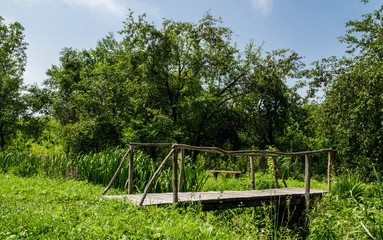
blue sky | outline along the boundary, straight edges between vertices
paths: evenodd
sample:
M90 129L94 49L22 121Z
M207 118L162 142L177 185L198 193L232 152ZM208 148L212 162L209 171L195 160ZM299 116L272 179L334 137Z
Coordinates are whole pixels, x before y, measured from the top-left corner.
M36 83L41 84L46 77L45 72L54 64L58 64L61 50L65 47L72 47L76 49L89 49L95 47L97 41L105 36L110 32L116 33L121 29L129 8L138 14L147 13L147 19L159 25L163 18L196 22L203 17L204 13L210 10L213 16L222 18L223 25L232 29L235 35L233 40L242 49L252 38L257 46L263 44L265 50L288 48L293 50L304 57L304 62L308 64L315 60L332 56L342 56L347 46L338 42L337 37L344 35L346 21L353 19L360 19L362 14L368 13L381 6L381 0L373 0L367 5L361 4L359 0L214 0L71 0L0 0L0 16L4 17L7 23L17 21L25 27L26 40L29 44L27 52L28 61L23 81L27 84Z

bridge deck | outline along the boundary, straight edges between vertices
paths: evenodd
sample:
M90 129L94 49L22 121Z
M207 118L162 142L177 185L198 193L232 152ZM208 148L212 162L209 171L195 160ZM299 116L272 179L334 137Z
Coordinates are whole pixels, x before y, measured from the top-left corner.
M303 203L305 198L305 188L281 188L279 189L256 190L244 191L227 191L219 192L215 191L205 192L179 192L178 195L180 203L186 203L191 204L196 203L201 204L204 210L223 209L227 208L248 207L259 206L274 203L282 203L288 200L292 205ZM172 205L173 193L151 193L147 195L143 204L144 206L157 205ZM122 199L138 204L141 200L142 194L132 194L130 195L109 195L103 197ZM323 190L310 189L310 193L311 197L318 197L327 192Z

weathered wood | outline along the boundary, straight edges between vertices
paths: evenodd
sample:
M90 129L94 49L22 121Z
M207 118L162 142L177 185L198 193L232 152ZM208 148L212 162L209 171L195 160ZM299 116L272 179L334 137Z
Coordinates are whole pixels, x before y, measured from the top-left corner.
M125 154L123 157L122 162L121 160L120 164L111 180L108 185L102 193L102 195L106 195L104 194L109 190L118 174L120 171L126 159L130 152L130 147L129 149Z
M170 146L170 147L174 145L173 143L141 143L131 142L130 145L135 146Z
M310 170L311 166L311 156L310 154L306 154L305 157L305 201L306 209L307 213L309 211L310 203L310 182L311 174Z
M331 190L331 175L332 159L332 152L330 151L328 151L328 170L327 174L328 180L328 186L327 190L329 194Z
M144 192L140 201L139 206L143 206L142 205L149 190L154 180L161 170L162 168L173 153L174 152L174 148L172 148L168 155L165 158L156 171L150 180L145 188Z
M239 171L235 171L219 170L207 170L207 172L209 172L213 173L214 179L215 180L217 180L217 177L218 173L223 173L234 174L235 176L235 178L239 178L239 175L242 173Z
M178 191L181 192L182 192L182 187L185 171L185 150L181 148L181 152L180 169L179 182L178 187Z
M284 177L280 169L278 162L276 160L275 164L276 162L276 166L280 176L283 182L285 187L287 188L287 185L284 179Z
M130 145L130 150L129 161L129 165L128 186L128 194L132 194L133 186L133 174L134 166L133 168L134 152L134 146L132 145Z
M173 156L172 171L173 189L173 204L178 202L178 179L177 181L178 173L178 150L175 148L174 147Z
M254 156L250 156L250 166L251 182L251 189L254 190L255 190L255 169L254 160Z
M325 149L310 151L299 152L287 153L274 151L258 150L249 150L233 151L229 151L216 147L204 147L194 146L183 144L173 144L173 147L183 148L185 149L199 151L215 153L223 154L227 155L246 156L253 156L251 155L260 156L295 156L309 154L321 153L330 151L332 149Z
M275 185L277 189L278 187L279 189L278 182L276 171L276 156L274 156L272 157L273 163L273 172L275 181Z
M305 202L305 189L301 188L282 188L280 189L254 190L248 191L227 191L221 192L217 191L211 192L185 192L179 193L179 202L188 204L201 204L203 210L209 210L230 208L262 206L266 204L278 204L286 202L288 200L290 205L296 205ZM153 206L169 205L173 204L172 193L152 193L147 195L146 199L142 205L147 206ZM132 195L126 195L106 196L104 197L111 198L124 199L136 204L142 199L142 194L134 194ZM313 197L320 197L327 192L323 190L311 189L310 196Z

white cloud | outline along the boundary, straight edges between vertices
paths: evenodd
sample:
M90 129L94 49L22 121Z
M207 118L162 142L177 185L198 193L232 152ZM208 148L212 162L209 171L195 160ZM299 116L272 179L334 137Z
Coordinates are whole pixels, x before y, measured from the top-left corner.
M93 11L95 11L110 15L113 15L118 17L122 17L124 16L126 11L125 7L118 2L114 0L60 0L64 3L70 6L78 6L88 8Z
M258 12L262 15L268 15L271 11L273 3L273 0L251 0L252 7Z

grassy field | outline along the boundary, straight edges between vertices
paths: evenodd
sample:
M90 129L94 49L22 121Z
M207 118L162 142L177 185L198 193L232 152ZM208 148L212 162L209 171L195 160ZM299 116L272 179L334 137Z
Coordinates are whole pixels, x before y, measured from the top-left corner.
M0 239L186 239L301 239L304 233L308 239L383 239L383 207L382 184L379 177L380 173L374 172L377 181L366 183L363 178L354 173L342 176L335 177L331 194L325 196L319 201L313 204L313 208L308 216L310 221L308 232L304 232L299 224L288 221L281 224L275 214L279 210L274 206L257 207L255 212L252 208L202 212L199 205L176 209L169 207L156 208L152 207L141 209L127 202L101 198L100 194L111 177L112 172L106 172L106 168L115 168L119 161L112 160L122 155L123 151L118 150L107 153L92 154L81 158L62 155L43 157L22 153L0 152ZM193 167L189 166L186 170L187 182L186 190L194 187L203 191L250 190L250 174L242 174L238 180L231 175L220 174L216 182L199 166ZM155 164L142 155L135 171L137 192L148 179L153 171L145 171L145 163L151 169L155 169ZM263 173L256 173L256 189L275 188L272 174ZM153 191L169 191L171 180L171 171L165 170ZM125 194L126 174L122 173L118 183L107 194ZM312 179L311 188L326 189L328 182ZM287 179L287 186L292 187L303 187L305 182L294 179ZM108 178L102 175L108 173Z
M67 180L37 176L29 177L21 177L10 174L0 174L0 238L5 239L18 238L41 239L172 239L263 239L273 235L272 219L269 218L269 214L260 210L255 218L251 209L244 209L210 212L201 212L198 206L193 206L186 209L159 208L153 207L139 210L136 206L126 202L106 199L99 196L104 187L90 184L84 181ZM112 189L110 194L118 194L122 192Z

